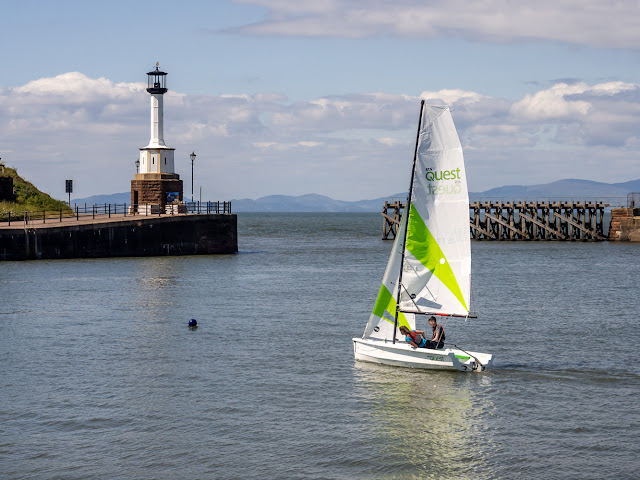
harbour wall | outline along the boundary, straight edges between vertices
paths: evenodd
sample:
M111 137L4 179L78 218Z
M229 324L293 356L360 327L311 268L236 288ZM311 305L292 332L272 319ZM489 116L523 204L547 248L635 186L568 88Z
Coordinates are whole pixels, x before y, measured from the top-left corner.
M20 227L0 230L0 260L62 259L137 256L152 256L226 254L238 252L237 225L237 214L191 214L160 217L136 217L132 219L57 226Z
M640 242L640 208L618 208L611 211L611 227L609 231L609 240L614 241L623 241Z

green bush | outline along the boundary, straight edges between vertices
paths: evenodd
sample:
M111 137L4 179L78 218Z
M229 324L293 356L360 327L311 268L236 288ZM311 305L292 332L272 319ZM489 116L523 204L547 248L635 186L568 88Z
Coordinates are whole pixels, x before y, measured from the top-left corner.
M52 213L50 214L58 213L62 210L63 215L69 215L74 213L64 201L57 200L39 190L31 183L19 176L16 169L4 166L4 174L0 171L0 175L12 177L14 188L16 192L16 199L14 202L4 201L0 201L0 221L6 221L10 211L12 217L22 217L25 211L34 212L34 215L41 216L43 210Z

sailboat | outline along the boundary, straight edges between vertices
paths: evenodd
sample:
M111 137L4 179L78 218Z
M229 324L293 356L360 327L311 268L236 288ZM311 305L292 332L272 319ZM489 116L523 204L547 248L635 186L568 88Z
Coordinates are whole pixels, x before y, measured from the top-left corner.
M353 338L354 355L356 360L396 366L478 372L491 367L495 357L491 354L468 351L456 346L437 349L415 348L408 344L398 329L402 326L415 330L417 318L476 318L475 314L470 313L471 289L471 260L469 222L469 202L462 148L448 107L425 105L424 99L421 104L408 199L396 236L375 304L362 338Z

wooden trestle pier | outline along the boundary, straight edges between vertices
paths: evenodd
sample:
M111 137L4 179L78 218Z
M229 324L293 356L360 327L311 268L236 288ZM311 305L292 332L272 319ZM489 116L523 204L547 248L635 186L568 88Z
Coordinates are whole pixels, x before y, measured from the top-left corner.
M397 233L397 228L400 223L400 220L405 204L401 199L393 199L390 201L385 201L382 213L383 219L383 240L394 239Z
M596 200L549 200L545 201L531 200L512 201L492 200L475 200L470 203L470 237L477 240L512 240L602 241L607 239L604 233L604 209L611 204ZM400 200L385 201L382 213L383 219L383 239L391 239L395 237L405 203Z

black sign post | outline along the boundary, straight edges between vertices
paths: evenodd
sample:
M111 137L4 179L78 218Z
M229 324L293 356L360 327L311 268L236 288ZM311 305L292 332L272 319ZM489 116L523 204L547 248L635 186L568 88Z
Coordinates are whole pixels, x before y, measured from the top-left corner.
M70 196L73 191L73 180L67 179L66 181L65 179L66 187L66 193L68 193L69 197L69 208L70 206Z

